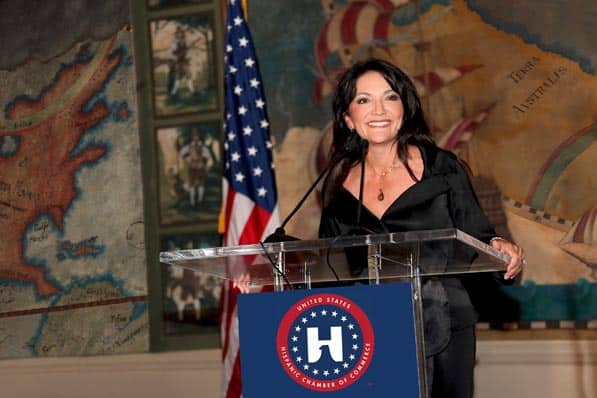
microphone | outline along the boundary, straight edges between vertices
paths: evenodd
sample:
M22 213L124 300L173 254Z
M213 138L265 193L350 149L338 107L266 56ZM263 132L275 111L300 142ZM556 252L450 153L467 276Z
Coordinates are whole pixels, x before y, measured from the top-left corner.
M354 225L347 233L347 235L364 235L374 233L370 230L361 226L361 216L363 204L364 183L365 177L365 158L369 144L367 140L363 139L360 144L361 156L361 171L358 204L356 218ZM356 277L362 274L363 270L367 268L368 247L347 247L344 249L351 276Z
M360 147L361 153L361 171L359 191L359 201L357 211L357 215L355 225L353 228L360 229L360 222L363 203L364 180L365 174L365 158L369 144L369 143L366 139L362 139Z
M321 180L331 169L337 165L339 161L348 156L357 154L359 150L363 152L363 142L366 142L366 147L369 143L365 140L361 140L359 136L355 133L352 133L347 140L342 151L338 153L330 160L326 166L293 209L287 216L276 230L264 240L264 243L271 243L288 241L299 240L301 239L286 234L284 228L289 221L301 207L308 197L317 186Z

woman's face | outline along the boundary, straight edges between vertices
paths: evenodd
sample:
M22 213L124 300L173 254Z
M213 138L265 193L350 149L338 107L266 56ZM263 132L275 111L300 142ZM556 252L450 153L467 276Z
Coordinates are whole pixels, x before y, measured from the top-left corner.
M362 139L366 139L372 144L390 143L394 141L401 126L404 112L402 102L399 95L392 88L379 72L371 71L359 77L356 82L356 92L355 96L349 105L348 110L344 117L345 122L350 129L354 129Z

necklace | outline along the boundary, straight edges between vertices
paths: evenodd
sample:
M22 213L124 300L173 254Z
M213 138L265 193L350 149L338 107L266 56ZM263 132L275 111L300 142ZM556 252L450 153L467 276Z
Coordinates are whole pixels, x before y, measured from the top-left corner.
M385 197L383 189L383 180L385 176L386 176L394 170L398 165L396 162L396 158L394 158L394 160L392 164L384 170L383 171L378 173L376 169L369 162L369 164L374 172L379 178L379 191L377 197L378 201L382 201L386 198Z

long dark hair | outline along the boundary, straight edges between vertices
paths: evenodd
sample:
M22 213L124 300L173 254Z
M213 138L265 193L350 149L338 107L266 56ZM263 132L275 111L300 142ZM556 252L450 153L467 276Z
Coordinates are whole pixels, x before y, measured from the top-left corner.
M378 59L371 59L356 63L342 75L336 89L332 107L334 116L333 131L333 139L329 157L330 161L337 163L331 165L332 171L326 180L324 191L324 205L345 180L351 168L360 162L361 156L353 151L343 156L349 141L355 139L356 132L350 130L346 124L344 117L348 111L349 106L356 94L356 83L359 78L366 73L372 71L380 73L391 87L400 97L404 112L401 126L396 137L398 158L404 166L413 180L418 181L408 163L408 145L414 145L419 146L425 143L433 143L430 131L424 117L420 101L414 85L408 76L396 66L386 61Z

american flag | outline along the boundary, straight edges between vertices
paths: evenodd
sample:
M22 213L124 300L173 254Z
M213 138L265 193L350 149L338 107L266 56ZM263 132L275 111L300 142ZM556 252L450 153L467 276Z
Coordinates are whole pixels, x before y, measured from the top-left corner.
M222 184L223 193L222 212L224 231L224 244L229 246L256 243L268 236L280 224L270 134L263 87L249 29L244 18L240 0L229 0L227 11L224 66L225 79L224 83L225 93L224 156L225 166ZM241 397L238 324L236 296L238 292L229 282L225 287L222 297L221 332L223 362L222 385L222 398Z

